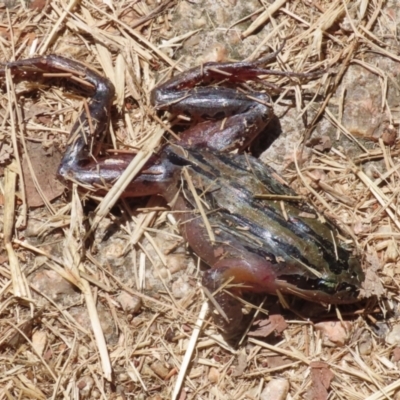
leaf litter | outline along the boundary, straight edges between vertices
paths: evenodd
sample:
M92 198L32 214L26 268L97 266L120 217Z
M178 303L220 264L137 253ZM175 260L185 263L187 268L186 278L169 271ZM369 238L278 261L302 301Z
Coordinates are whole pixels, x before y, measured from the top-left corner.
M396 398L400 385L398 377L400 341L387 345L384 339L397 324L400 273L398 243L400 236L398 215L398 132L400 121L398 98L399 57L395 51L397 15L395 3L378 1L272 1L266 9L257 2L167 1L158 6L153 2L56 2L40 2L30 9L17 1L0 4L0 59L27 58L33 54L56 53L78 59L102 71L116 84L118 106L113 113L111 145L119 149L139 150L138 167L157 145L168 121L149 112L148 94L154 85L177 72L210 59L255 59L288 38L282 53L272 68L306 71L323 69L328 72L299 90L296 81L268 78L285 88L275 103L275 113L281 117L282 134L261 157L283 174L285 181L339 222L354 236L365 258L366 296L377 295L381 298L357 309L326 310L308 322L300 312L279 311L289 327L262 340L248 336L237 350L224 341L203 309L204 299L199 285L201 274L199 261L188 254L165 204L117 201L129 176L101 204L100 213L93 213L97 197L75 191L62 195L44 194L46 207L32 208L32 202L40 197L20 187L21 181L27 181L24 142L29 156L31 143L42 146L51 136L57 148L66 141L69 129L82 106L82 100L67 89L25 90L0 94L1 136L0 161L9 169L7 181L0 185L6 203L2 212L3 240L8 256L0 266L0 341L14 344L1 347L0 398L79 398L141 398L261 398L270 381L283 377L289 384L287 398L375 399ZM336 322L346 319L346 345L327 345L313 322ZM80 297L71 304L64 303L63 289L55 296L46 274L34 273L43 269L53 271L71 283ZM170 270L158 243L174 239L173 251L184 254L185 265ZM34 172L46 179L39 187L56 187L56 183L30 154ZM127 307L118 296L123 292L142 300L141 308ZM13 113L22 97L30 101L23 120ZM358 355L360 336L370 344ZM85 241L91 223L93 243ZM290 362L272 365L274 356ZM50 292L34 291L46 283ZM302 162L295 168L295 150ZM178 282L180 287L171 292L171 283ZM312 144L307 148L297 145L301 142ZM317 305L307 306L311 312L318 309Z

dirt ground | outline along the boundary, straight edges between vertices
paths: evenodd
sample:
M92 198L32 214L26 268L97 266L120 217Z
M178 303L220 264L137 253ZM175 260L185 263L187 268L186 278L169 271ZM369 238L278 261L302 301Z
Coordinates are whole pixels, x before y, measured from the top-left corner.
M200 280L205 267L186 245L166 202L160 197L120 198L117 193L103 197L57 181L56 173L71 127L88 102L78 83L31 81L3 72L0 76L0 221L1 232L0 269L0 399L261 399L365 400L400 399L399 245L400 233L399 183L400 59L398 52L400 13L397 0L268 0L79 1L9 0L0 3L0 63L55 53L79 61L107 76L116 89L107 144L121 153L135 152L137 164L173 138L167 130L179 131L170 115L154 112L149 99L150 90L173 75L209 61L256 60L280 47L286 38L283 49L268 69L315 74L306 79L270 74L249 88L272 93L275 118L250 151L276 170L302 196L340 226L356 243L366 277L358 304L339 307L308 303L297 298L253 297L243 307L254 318L238 344L227 343L214 324Z

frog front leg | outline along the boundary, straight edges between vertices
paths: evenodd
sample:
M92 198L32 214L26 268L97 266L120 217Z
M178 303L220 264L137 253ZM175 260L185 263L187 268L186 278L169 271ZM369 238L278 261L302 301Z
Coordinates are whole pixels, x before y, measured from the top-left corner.
M238 299L242 298L242 294L250 292L257 293L265 293L276 294L276 276L274 272L274 266L267 261L256 257L255 256L243 250L241 254L236 254L236 258L228 258L220 260L214 264L212 268L204 273L202 283L214 297L215 302L219 305L222 315L216 310L213 311L214 321L227 339L236 336L244 330L242 305L244 304ZM229 289L223 286L229 284Z

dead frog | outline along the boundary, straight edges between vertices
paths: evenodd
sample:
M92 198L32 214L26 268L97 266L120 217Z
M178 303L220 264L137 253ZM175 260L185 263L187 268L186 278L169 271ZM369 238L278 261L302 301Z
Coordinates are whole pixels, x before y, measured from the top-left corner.
M268 93L244 92L232 87L236 83L254 80L272 72L262 67L271 57L255 62L221 63L208 63L180 74L152 90L151 101L155 108L188 115L205 120L183 132L176 143L166 145L150 159L141 172L130 184L126 196L162 195L177 213L181 232L195 253L212 268L204 274L203 285L215 294L215 300L220 304L224 318L219 318L226 332L235 332L240 325L242 316L241 303L229 293L253 292L274 294L278 292L297 296L307 300L329 304L355 303L364 277L358 256L340 242L335 225L329 221L322 223L316 211L303 201L291 201L284 204L285 214L279 201L262 199L262 195L273 194L291 196L297 195L292 189L280 182L274 170L248 154L228 154L233 150L243 150L266 127L273 114ZM87 109L82 112L72 129L65 154L59 168L59 175L62 180L74 180L95 191L105 191L117 180L135 155L121 154L112 156L92 155L91 150L107 131L114 92L113 86L109 80L78 62L58 56L51 55L42 57L12 62L3 65L21 78L32 79L46 73L61 73L68 78L88 87L92 97ZM228 291L218 289L228 281L236 286ZM224 81L228 86L210 86L214 81ZM198 212L202 207L203 218Z

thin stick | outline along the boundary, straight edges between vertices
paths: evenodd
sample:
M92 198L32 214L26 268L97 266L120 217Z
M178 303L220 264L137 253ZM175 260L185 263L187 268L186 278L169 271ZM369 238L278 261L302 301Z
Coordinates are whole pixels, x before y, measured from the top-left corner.
M51 31L46 40L41 47L38 52L39 55L44 55L46 52L50 44L51 44L55 37L58 33L61 25L67 16L70 11L81 1L79 0L70 0L70 1L63 13L60 16L54 25Z
M262 25L266 23L271 16L285 4L287 0L277 0L267 8L243 33L242 36L244 38L248 37L250 35Z
M172 400L176 400L178 398L183 382L185 376L195 348L195 345L198 339L199 334L204 322L204 320L208 310L208 303L206 300L202 305L198 318L195 325L189 342L188 347L180 367L174 390L172 396Z
M197 194L196 190L194 186L191 178L187 169L188 168L183 168L183 174L191 192L193 196L202 218L210 240L212 244L213 243L215 242L215 236L207 217L202 204Z

